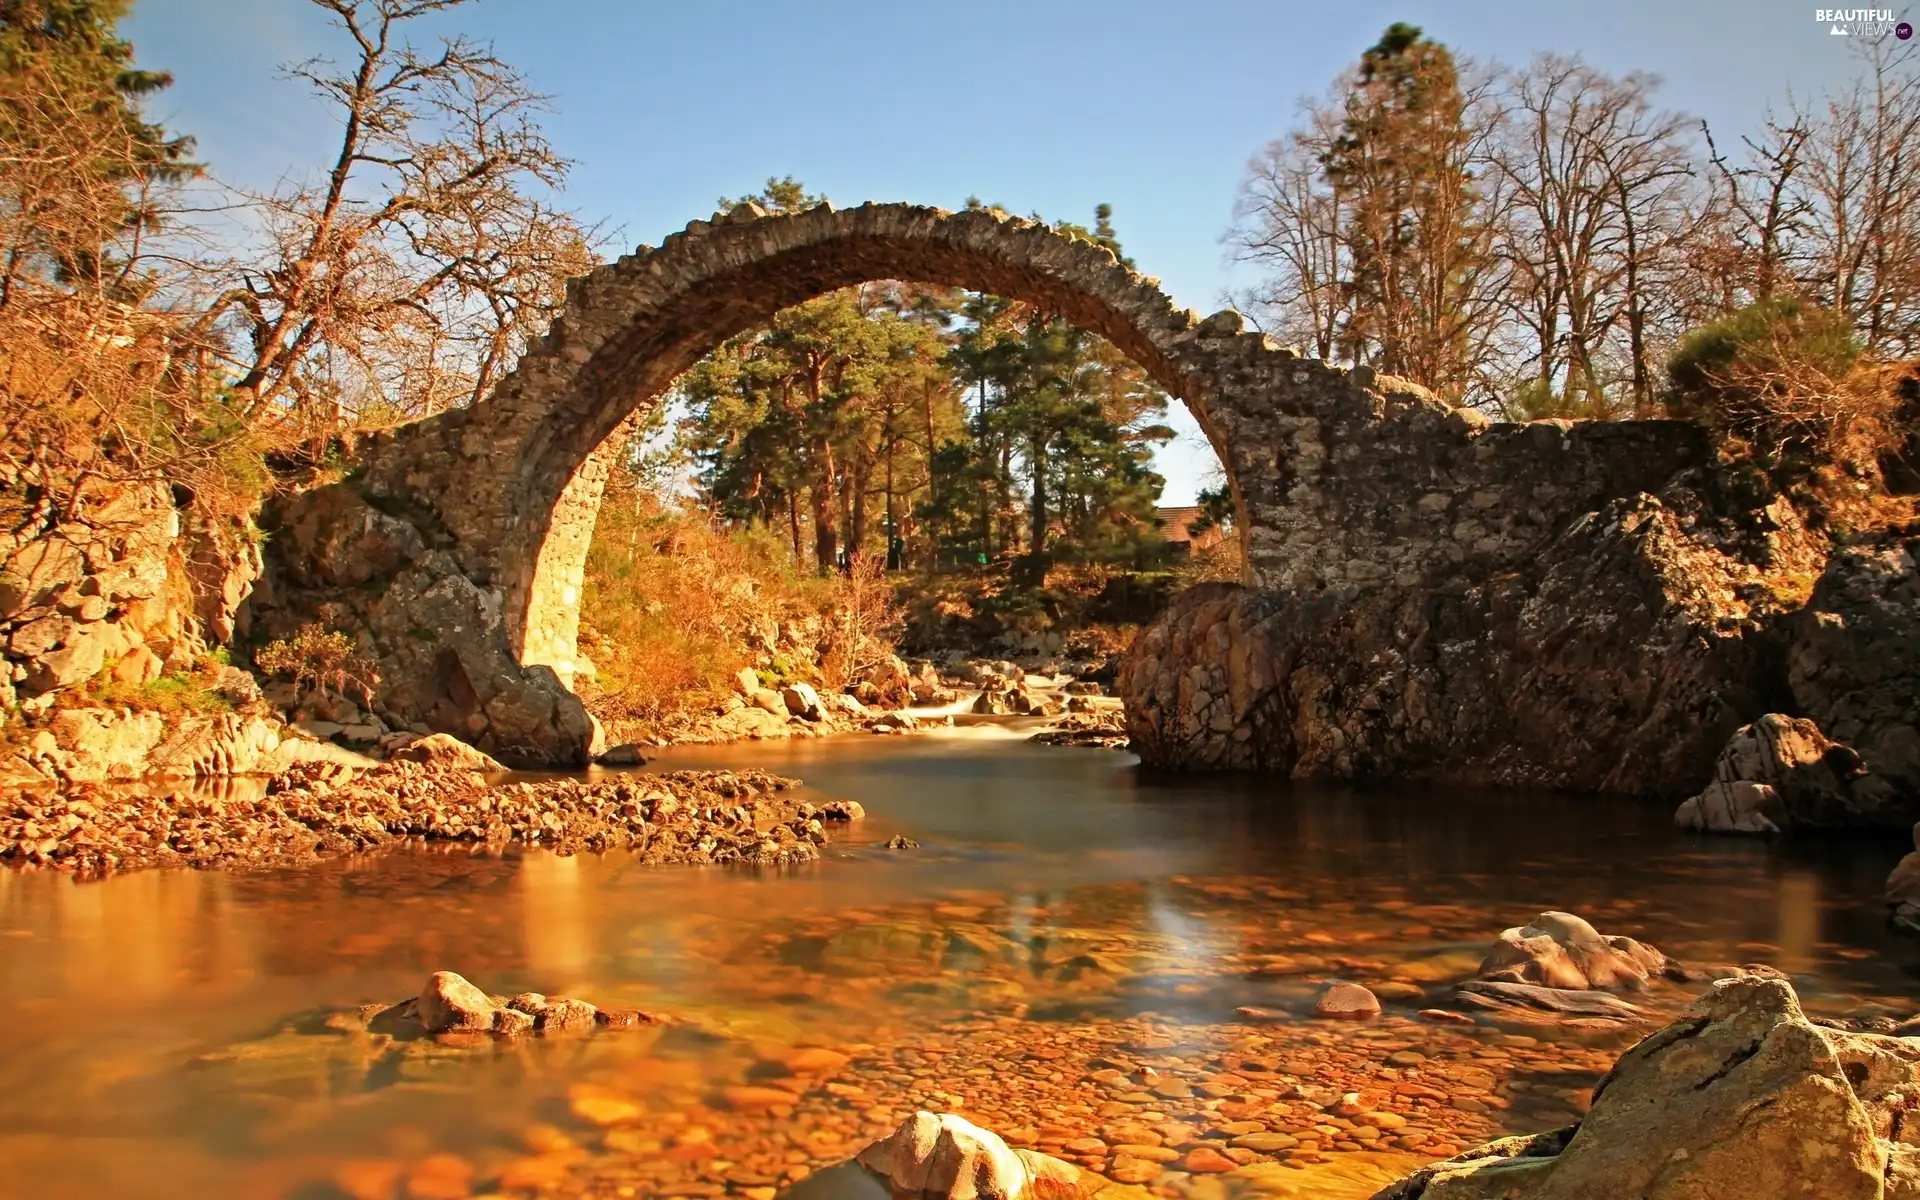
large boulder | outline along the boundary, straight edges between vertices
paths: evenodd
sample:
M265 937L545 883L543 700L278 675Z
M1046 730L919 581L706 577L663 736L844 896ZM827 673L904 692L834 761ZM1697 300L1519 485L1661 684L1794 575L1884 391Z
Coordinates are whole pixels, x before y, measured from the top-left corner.
M1674 815L1681 828L1718 832L1777 833L1797 826L1835 828L1867 826L1903 826L1911 822L1911 808L1900 802L1888 782L1868 772L1861 756L1848 747L1829 740L1813 720L1769 712L1734 733L1716 761L1713 780L1698 794L1683 802Z
M60 774L70 782L92 782L135 779L149 773L149 755L167 734L167 721L161 714L96 708L72 708L56 711L46 723L60 750L70 756Z
M977 715L1011 715L1014 711L1009 699L1010 693L1005 691L983 690L977 696L971 707L971 712Z
M783 707L779 713L753 705L745 705L714 718L712 725L713 734L720 739L779 739L791 736L791 728ZM777 693L767 693L778 702Z
M757 687L745 694L748 704L783 720L791 715L781 692L771 689Z
M161 777L198 777L257 774L275 774L285 769L293 760L283 746L285 727L276 721L263 717L223 713L206 716L186 716L148 756L148 773Z
M429 1033L460 1031L490 1031L494 1026L497 1006L489 996L462 976L451 971L436 971L429 977L418 998L416 1012L422 1027Z
M1906 1110L1920 1089L1920 1041L1818 1028L1805 1017L1790 986L1783 980L1747 975L1717 982L1676 1021L1627 1051L1595 1089L1591 1109L1576 1126L1548 1134L1502 1139L1421 1170L1379 1192L1374 1200L1594 1200L1605 1196L1644 1200L1722 1200L1731 1196L1784 1200L1893 1200L1920 1197L1920 1153L1906 1127Z
M1080 1170L1067 1163L1033 1151L1010 1149L999 1136L952 1114L937 1114L921 1111L906 1119L893 1133L858 1152L855 1161L882 1181L892 1196L922 1200L1021 1200L1075 1195L1081 1188Z
M1335 981L1324 987L1316 998L1314 1011L1316 1016L1325 1018L1363 1020L1378 1016L1382 1011L1379 999L1371 990L1362 985L1344 981Z
M905 662L894 656L887 656L868 670L858 682L867 685L861 697L865 702L886 707L903 706L911 702L913 676Z
M41 652L33 666L28 669L24 685L25 690L38 693L65 689L91 680L107 665L116 661L133 646L127 632L119 624L106 620L70 623L57 648Z
M1669 964L1659 950L1623 936L1605 937L1585 920L1571 913L1551 911L1538 915L1530 924L1503 930L1483 961L1478 976L1483 980L1567 990L1642 990L1651 979L1667 971Z
M816 690L809 684L802 682L796 682L786 685L781 692L781 698L788 712L809 721L819 721L823 716L820 698Z

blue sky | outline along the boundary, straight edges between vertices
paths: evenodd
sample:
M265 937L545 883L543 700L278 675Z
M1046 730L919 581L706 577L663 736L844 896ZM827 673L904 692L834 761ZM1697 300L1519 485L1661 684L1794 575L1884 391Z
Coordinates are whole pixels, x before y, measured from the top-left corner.
M1632 0L1419 3L1072 0L946 4L794 0L478 0L419 30L487 38L557 103L548 132L576 165L569 199L586 216L608 220L625 244L651 243L773 175L792 174L844 206L872 198L959 207L970 194L1017 211L1089 222L1095 204L1110 203L1126 251L1181 304L1209 313L1238 280L1220 245L1247 158L1287 128L1300 96L1319 93L1394 20L1410 21L1463 54L1519 62L1539 50L1575 51L1606 71L1649 70L1664 76L1666 104L1710 120L1725 147L1789 89L1815 93L1848 75L1847 38L1831 37L1810 4ZM317 169L334 134L322 108L276 69L287 60L345 52L320 11L304 0L138 0L126 28L143 66L174 71L177 85L155 103L156 114L199 139L199 157L227 180L253 188ZM1183 439L1160 454L1169 502L1185 502L1212 456L1182 411Z

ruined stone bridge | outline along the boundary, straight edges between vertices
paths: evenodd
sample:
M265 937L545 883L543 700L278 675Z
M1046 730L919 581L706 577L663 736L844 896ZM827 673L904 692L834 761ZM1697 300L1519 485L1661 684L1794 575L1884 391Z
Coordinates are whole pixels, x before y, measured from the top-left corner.
M263 630L318 617L368 634L382 658L386 710L468 738L512 762L569 764L585 760L593 733L570 686L584 564L609 463L679 375L729 337L769 320L778 310L832 290L881 278L960 286L1023 300L1106 337L1191 409L1224 465L1238 512L1251 587L1258 593L1347 603L1379 591L1455 592L1525 565L1576 519L1620 497L1652 491L1705 454L1697 430L1667 422L1500 425L1363 367L1345 371L1276 345L1228 310L1201 320L1097 244L999 213L874 204L769 217L749 206L688 227L571 282L564 314L485 402L377 435L364 444L349 478L292 502L270 544L273 577L254 605Z

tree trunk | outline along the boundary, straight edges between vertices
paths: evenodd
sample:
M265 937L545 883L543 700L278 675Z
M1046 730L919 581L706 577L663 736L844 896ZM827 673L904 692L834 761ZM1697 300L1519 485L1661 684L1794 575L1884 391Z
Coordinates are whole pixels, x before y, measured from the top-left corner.
M902 556L895 552L896 539L900 536L895 491L895 442L889 432L885 465L885 533L886 539L885 560L890 571L900 569L904 564L901 560Z
M1049 514L1048 509L1047 474L1049 462L1047 440L1044 435L1037 435L1032 440L1031 453L1032 485L1029 509L1029 532L1027 553L1024 557L1023 582L1026 586L1038 587L1044 584L1046 572L1046 552Z
M815 482L811 489L817 566L821 575L831 574L837 564L838 538L836 512L838 496L837 477L831 443L824 436L815 438L813 449L817 473Z
M849 554L859 552L867 543L867 500L869 467L863 466L848 473L851 500L850 511L846 527Z
M937 446L933 414L933 382L928 378L923 387L922 405L925 436L927 476L927 512L940 513L940 500L934 463ZM932 568L937 570L939 565L939 524L935 523L929 529L931 544L929 550Z

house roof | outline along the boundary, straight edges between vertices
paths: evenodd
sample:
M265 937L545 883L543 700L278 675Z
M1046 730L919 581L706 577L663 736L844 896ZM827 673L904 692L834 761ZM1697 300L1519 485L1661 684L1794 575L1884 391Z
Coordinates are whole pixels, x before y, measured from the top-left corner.
M1224 536L1218 526L1209 527L1196 537L1190 531L1190 526L1204 514L1200 506L1179 506L1175 507L1159 507L1155 509L1155 519L1162 537L1167 543L1188 544L1190 549L1204 549L1219 543Z
M1170 542L1186 542L1192 539L1188 528L1201 514L1201 509L1196 506L1180 507L1157 507L1154 515L1163 539Z

